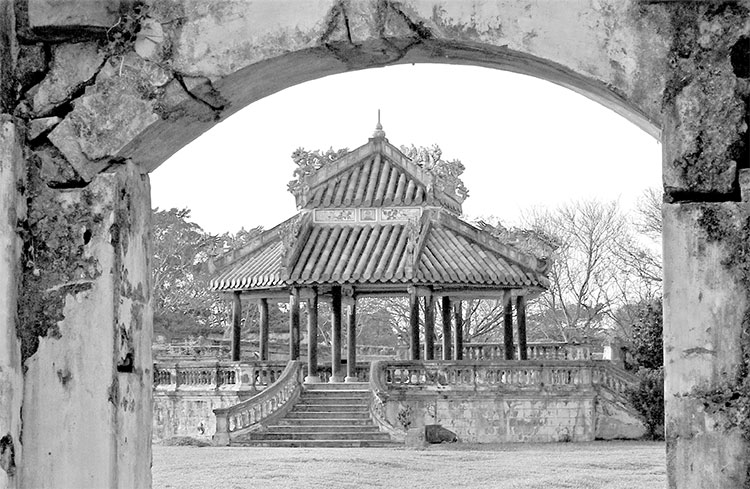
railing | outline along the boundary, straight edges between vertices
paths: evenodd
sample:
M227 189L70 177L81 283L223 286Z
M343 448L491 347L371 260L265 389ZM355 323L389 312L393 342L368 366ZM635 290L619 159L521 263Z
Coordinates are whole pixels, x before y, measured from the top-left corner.
M355 370L355 374L358 382L368 382L370 377L370 363L368 362L357 363ZM328 382L332 374L332 369L330 364L326 365L319 365L317 374L321 382ZM346 365L342 365L342 369L339 373L343 379L346 375Z
M158 390L205 389L262 389L274 383L282 374L286 366L286 362L252 362L248 363L219 361L211 362L188 361L184 362L154 362L154 388Z
M540 389L553 386L557 389L589 389L593 387L592 372L595 365L591 362L551 361L544 362L532 361L523 362L513 361L473 362L469 361L448 362L444 361L423 362L414 361L387 361L377 363L379 371L373 372L373 376L378 379L377 383L391 389L412 388L446 390L479 390L486 389L494 391L498 389Z
M406 433L405 430L396 427L388 421L386 411L386 402L389 398L388 387L384 382L385 377L382 373L386 370L387 361L374 361L371 366L369 379L370 395L370 399L369 404L371 416L381 430L389 433L394 440L404 441Z
M288 412L299 397L304 370L300 361L290 361L277 382L256 395L236 405L226 408L215 409L216 421L216 432L213 438L215 444L222 446L228 445L231 438L239 432L259 428L264 424L279 418Z
M593 377L594 383L608 389L618 395L625 401L628 389L638 384L639 380L638 377L616 366L610 362L597 362L597 367L593 373Z
M588 344L578 344L551 342L536 342L527 344L527 348L528 360L544 359L547 360L588 360L593 359L594 355L592 346ZM505 358L505 348L503 343L465 343L463 350L465 360L501 360ZM514 348L514 357L519 358L517 344Z

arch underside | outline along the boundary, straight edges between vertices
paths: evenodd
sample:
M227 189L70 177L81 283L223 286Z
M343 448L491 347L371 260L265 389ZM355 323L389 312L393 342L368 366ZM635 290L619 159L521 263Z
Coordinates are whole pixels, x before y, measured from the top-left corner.
M316 79L349 71L411 63L434 63L477 66L512 72L539 78L570 89L599 103L621 115L657 139L661 138L661 130L655 114L651 114L630 101L624 94L604 82L579 73L563 65L528 54L501 47L465 42L437 40L422 40L416 44L412 39L379 39L360 44L338 43L293 52L252 64L214 82L212 87L228 102L213 120L189 115L173 119L161 119L144 130L124 147L116 156L131 159L150 173L173 154L219 122L254 102L289 87ZM461 90L471 87L456 87Z

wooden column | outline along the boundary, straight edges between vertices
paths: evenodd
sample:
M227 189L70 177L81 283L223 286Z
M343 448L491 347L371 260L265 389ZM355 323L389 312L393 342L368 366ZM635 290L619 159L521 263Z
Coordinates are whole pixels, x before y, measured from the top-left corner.
M353 301L348 307L347 326L347 375L344 382L357 382L356 367L356 301L354 298Z
M339 375L341 368L341 323L342 319L341 300L341 287L336 286L332 288L332 303L331 308L332 312L331 325L332 323L331 343L332 373L329 382L341 382L343 378Z
M443 349L442 356L443 360L452 360L451 349L451 342L452 338L451 329L452 311L451 300L449 296L442 296L442 312L443 338L442 345Z
M424 360L434 360L434 297L431 293L425 297L425 316L424 320L425 326L425 339Z
M259 313L259 355L261 361L267 361L269 354L268 355L269 349L268 341L269 335L269 319L268 300L264 298L261 298L258 305Z
M454 304L454 324L455 329L454 336L454 358L457 360L463 360L463 324L462 301L458 300Z
M300 297L299 288L292 287L289 302L289 311L290 353L290 360L299 360L300 334Z
M518 331L519 357L522 360L528 360L526 331L526 304L524 296L518 296L516 302L517 323Z
M318 344L318 296L317 289L315 289L312 296L307 301L307 309L308 351L308 374L305 378L305 383L316 383L321 382L317 372L318 372L317 348Z
M514 359L513 325L512 304L512 297L509 291L505 293L504 300L504 339L505 359L510 360Z
M232 361L239 361L241 353L240 348L241 324L241 319L242 309L240 291L235 291L232 295L232 320L231 343L231 357Z
M411 290L409 294L410 326L410 356L411 360L420 360L420 342L419 319L419 301L415 290Z

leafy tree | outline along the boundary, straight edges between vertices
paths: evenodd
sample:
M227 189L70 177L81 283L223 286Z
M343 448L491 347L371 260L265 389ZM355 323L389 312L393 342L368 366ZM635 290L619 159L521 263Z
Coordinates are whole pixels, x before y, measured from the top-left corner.
M636 365L643 368L652 369L656 369L663 366L663 330L662 301L659 299L648 303L640 305L637 319L633 325L632 330L632 352Z
M210 259L220 254L227 247L241 246L261 232L263 228L244 229L235 234L212 235L190 220L190 210L173 208L168 210L154 209L153 214L153 276L154 298L154 331L167 336L205 335L222 331L228 318L229 310L227 302L207 286L210 278L206 265Z
M636 373L640 380L639 384L635 387L628 390L627 395L634 408L639 412L647 430L646 436L651 439L664 439L664 374L663 367L652 369L642 368Z

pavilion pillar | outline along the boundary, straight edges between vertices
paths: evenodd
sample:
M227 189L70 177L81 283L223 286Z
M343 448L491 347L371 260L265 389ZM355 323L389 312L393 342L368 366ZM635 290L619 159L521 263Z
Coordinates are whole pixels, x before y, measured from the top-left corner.
M454 336L454 358L457 360L463 360L463 320L462 301L458 299L454 304L454 325L455 329Z
M504 294L504 345L505 353L504 355L506 360L513 360L514 358L513 325L512 304L512 297L509 291Z
M289 356L290 360L299 360L300 334L300 292L298 287L292 287L289 302L289 330L290 336L289 340L290 344L290 352Z
M420 360L420 343L419 320L419 301L415 290L412 289L409 293L410 327L410 356L411 360Z
M526 329L526 302L524 296L521 295L517 297L516 304L518 334L519 356L520 360L528 360Z
M318 345L318 293L316 288L312 295L307 301L307 319L308 341L308 373L305 379L305 383L317 383L321 381L318 375L317 343Z
M430 292L425 298L425 316L424 320L425 326L425 339L424 360L434 360L434 296Z
M347 326L347 374L345 378L345 382L357 382L356 365L356 299L352 299L352 302L348 305Z
M336 286L332 288L332 316L331 321L332 325L331 338L331 347L332 369L331 376L329 382L336 383L343 381L340 375L341 365L341 323L342 319L341 296L341 286Z
M269 333L269 317L268 300L265 298L261 298L258 304L259 316L259 355L261 361L267 361L269 356L269 347L268 343Z
M234 291L232 295L232 319L231 342L231 361L239 361L241 353L240 348L241 322L242 309L240 293L239 291Z
M451 349L451 342L452 338L451 329L452 311L451 300L449 296L442 296L442 330L443 334L442 349L443 349L442 356L443 360L452 360Z

